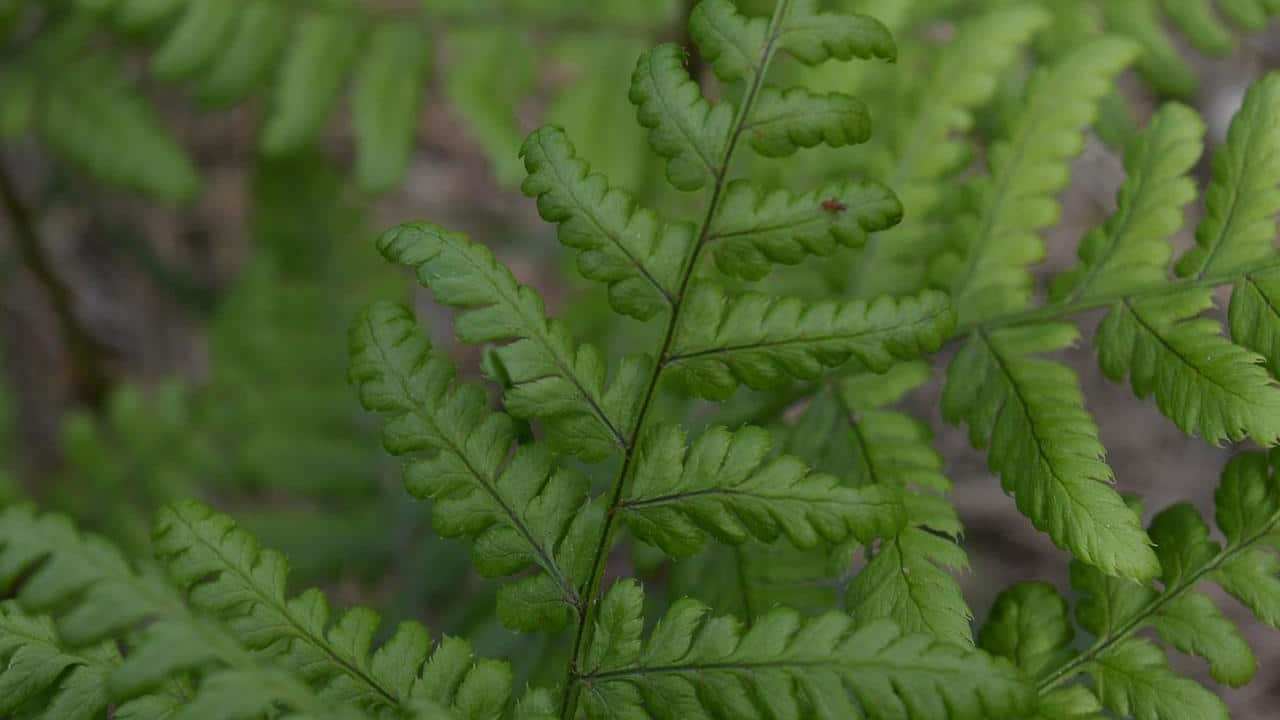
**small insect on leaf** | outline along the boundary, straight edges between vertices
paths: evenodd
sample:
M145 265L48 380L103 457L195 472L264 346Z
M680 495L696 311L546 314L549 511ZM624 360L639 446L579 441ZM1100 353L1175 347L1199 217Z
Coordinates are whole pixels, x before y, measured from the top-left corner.
M831 214L837 214L842 213L848 210L848 206L841 202L835 198L828 198L822 202L821 206L823 210Z

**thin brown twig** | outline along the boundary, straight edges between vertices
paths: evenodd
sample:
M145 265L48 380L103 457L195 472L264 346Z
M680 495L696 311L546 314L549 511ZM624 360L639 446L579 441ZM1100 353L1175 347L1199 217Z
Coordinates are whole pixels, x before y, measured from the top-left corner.
M4 163L0 159L0 199L12 230L13 238L23 264L43 289L60 327L70 363L73 402L96 409L102 406L110 384L110 375L107 370L109 351L82 323L76 313L74 297L71 289L55 272L48 257L32 213L22 199L17 187Z

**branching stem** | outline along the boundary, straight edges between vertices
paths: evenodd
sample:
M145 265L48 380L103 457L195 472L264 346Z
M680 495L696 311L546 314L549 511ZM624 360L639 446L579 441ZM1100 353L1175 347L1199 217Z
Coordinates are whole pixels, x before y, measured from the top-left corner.
M109 374L106 369L107 349L88 330L81 322L75 310L74 296L70 288L55 272L37 228L36 220L24 202L6 167L0 161L0 201L8 218L14 241L24 264L44 290L61 330L71 364L73 394L76 401L92 408L99 408L104 401L109 385Z
M1192 589L1207 576L1241 554L1266 539L1280 524L1280 513L1276 513L1259 532L1225 548L1212 560L1174 585L1168 587L1112 632L1100 637L1085 651L1065 662L1042 679L1037 686L1038 692L1042 695L1052 690L1076 675L1111 648L1126 640L1143 627L1160 610Z
M679 325L685 298L720 205L734 153L753 105L764 83L791 0L777 0L761 55L731 126L727 143L715 174L714 184L696 242L682 270L679 288L671 308L660 353L654 365L626 447L622 465L613 483L603 527L593 556L592 569L587 581L570 658L568 663L560 715L562 720L574 720L577 714L583 679L587 671L580 666L591 643L600 601L601 586L608 558L619 528L618 517L637 452L637 442L646 426L653 399L666 369Z

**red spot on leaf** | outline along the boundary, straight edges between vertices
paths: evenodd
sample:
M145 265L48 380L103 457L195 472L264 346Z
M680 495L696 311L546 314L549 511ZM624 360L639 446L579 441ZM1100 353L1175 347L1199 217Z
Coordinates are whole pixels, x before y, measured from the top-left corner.
M821 206L823 210L831 214L838 214L847 211L848 207L835 198L828 198L822 202Z

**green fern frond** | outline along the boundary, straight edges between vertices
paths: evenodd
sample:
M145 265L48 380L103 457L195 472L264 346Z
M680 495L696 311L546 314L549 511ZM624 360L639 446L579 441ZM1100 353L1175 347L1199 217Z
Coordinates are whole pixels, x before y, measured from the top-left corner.
M814 303L795 298L780 298L750 293L731 298L714 284L703 284L694 289L682 325L673 342L668 364L686 378L691 391L708 398L726 398L742 383L754 388L773 388L791 378L815 379L827 368L838 366L853 358L862 366L875 371L886 371L895 360L910 360L937 349L948 335L954 322L952 308L943 294L929 291L917 297L899 299L883 297L873 301L823 301Z
M1244 453L1227 464L1215 497L1217 523L1226 539L1225 546L1215 542L1199 512L1189 504L1177 504L1156 515L1149 528L1163 569L1157 582L1141 584L1105 575L1078 562L1072 566L1071 583L1080 596L1075 618L1095 639L1086 649L1077 651L1065 601L1048 585L1018 586L1002 594L982 635L984 648L1010 659L1038 680L1042 718L1076 717L1047 708L1074 693L1078 699L1062 707L1085 717L1097 717L1084 686L1069 683L1082 673L1092 676L1102 704L1119 716L1145 720L1228 718L1226 705L1215 694L1172 670L1164 651L1152 641L1136 637L1138 632L1151 627L1162 641L1182 652L1205 659L1215 680L1231 686L1245 685L1257 671L1257 662L1240 630L1198 586L1214 581L1272 627L1280 623L1280 559L1273 546L1274 533L1280 525L1280 485L1276 484L1274 454Z
M446 536L464 535L474 538L473 555L481 572L491 575L509 575L534 565L545 573L526 578L506 587L500 595L500 613L508 624L527 629L562 626L580 602L581 562L578 545L598 529L601 519L595 505L587 505L587 480L571 470L555 467L554 460L540 448L524 446L508 457L516 443L515 426L509 417L489 410L485 393L475 386L454 384L452 365L433 352L408 310L388 303L372 306L352 330L352 379L359 384L363 405L387 416L386 447L395 454L423 454L408 466L406 484L415 497L435 499L434 516L437 531Z
M1182 105L1170 104L1160 109L1152 119L1148 127L1126 151L1125 164L1128 177L1119 192L1116 211L1103 226L1091 232L1082 240L1079 251L1081 264L1057 277L1052 285L1051 300L1072 302L1082 299L1117 296L1166 282L1172 249L1167 240L1182 227L1184 207L1196 197L1196 186L1188 175L1199 159L1203 149L1204 123L1194 111Z
M638 122L650 130L649 142L654 152L667 160L667 178L678 190L693 191L703 187L723 172L722 164L728 142L734 111L731 105L724 103L713 106L704 98L700 86L688 75L685 50L674 44L666 44L645 52L638 61L632 80L630 99L636 107Z
M1255 83L1247 93L1243 106L1232 121L1226 145L1214 156L1213 179L1206 194L1206 215L1196 233L1196 245L1178 261L1177 272L1180 277L1221 277L1264 260L1274 255L1275 216L1280 210L1280 188L1276 185L1280 172L1280 74L1272 74Z
M1009 71L1035 33L1050 22L1051 16L1038 6L1019 4L995 9L957 24L954 38L940 49L925 72L926 81L910 87L904 98L899 77L892 78L892 97L899 97L901 106L894 114L899 119L875 135L870 146L874 176L894 188L908 210L904 225L874 234L848 274L850 294L863 298L918 292L927 286L927 275L920 272L921 259L932 257L943 247L944 234L931 225L940 202L954 192L950 180L970 163L973 148L961 136L974 128L974 111L988 103L998 89L997 79Z
M1113 79L1135 59L1139 51L1131 42L1105 36L1079 48L1037 75L1008 140L998 143L990 152L990 176L976 184L978 212L962 224L965 260L939 262L940 277L954 269L952 288L961 322L981 321L996 314L1024 309L1031 301L1032 278L1028 266L1043 259L1045 250L1039 232L1058 219L1059 205L1054 196L1069 180L1069 163L1084 147L1083 130L1095 120L1101 98L1111 89Z
M781 189L764 192L753 183L744 180L731 182L726 188L720 210L710 226L707 242L713 243L717 267L727 275L754 280L765 278L774 263L796 265L809 256L830 256L839 247L859 247L865 243L869 234L889 229L900 221L903 213L902 206L893 192L881 184L870 181L850 181L831 184L798 196Z
M975 334L950 365L943 401L943 413L951 422L967 421L974 446L990 446L989 463L1024 514L1059 545L1083 561L1111 573L1142 580L1158 573L1158 561L1136 517L1110 485L1112 472L1103 459L1104 452L1094 421L1085 408L1077 377L1068 367L1034 356L1068 347L1079 335L1073 325L1048 324Z
M647 361L636 358L624 362L612 384L606 385L606 361L594 346L577 343L563 323L548 318L541 297L532 289L519 283L486 247L432 225L420 223L402 225L387 232L378 241L379 249L389 261L414 268L422 285L431 289L439 302L462 310L455 323L455 332L464 343L509 342L494 353L504 369L505 405L514 416L524 419L536 417L547 421L559 448L591 460L600 460L626 445L635 414L640 385L648 372Z
M1211 290L1187 290L1176 294L1117 303L1100 326L1096 337L1100 363L1107 376L1117 381L1129 376L1134 392L1142 398L1154 394L1160 410L1186 433L1197 435L1214 444L1250 437L1267 446L1280 441L1280 391L1262 365L1263 359L1223 337L1219 323L1200 314L1214 305Z
M804 148L811 148L821 144L836 148L863 143L870 138L870 116L866 105L855 97L839 93L816 93L806 88L798 87L782 90L766 86L760 92L751 116L743 126L749 145L761 156L771 158L787 157Z
M7 717L44 717L49 719L86 720L102 716L110 703L106 685L106 677L119 664L120 656L113 644L103 643L76 650L64 647L51 620L27 615L12 602L0 604L0 712Z
M1280 268L1243 274L1233 287L1229 308L1228 324L1230 336L1235 343L1262 356L1267 362L1268 368L1274 377L1280 370Z
M373 192L383 192L395 186L406 172L413 147L419 109L431 59L420 32L417 28L402 23L386 23L372 31L365 54L355 74L355 87L352 99L352 123L356 144L356 177L361 187Z
M283 154L298 150L317 136L339 99L347 73L359 53L361 37L358 30L342 13L320 11L305 14L298 20L281 61L272 107L262 132L261 147L269 154Z
M319 591L307 591L291 599L284 595L288 569L282 556L263 548L231 519L192 502L164 509L156 525L156 553L194 606L228 624L247 646L270 653L282 666L320 688L324 694L365 707L407 707L420 692L430 695L451 677L464 688L468 683L483 684L486 707L501 706L511 689L511 670L495 661L472 661L470 647L463 641L444 642L433 654L429 635L418 624L404 623L378 651L371 650L379 620L372 610L351 609L330 624L328 602Z
M863 15L844 13L830 13L820 11L818 0L787 0L790 7L784 16L778 35L778 46L806 65L814 65L831 60L876 59L892 61L897 59L897 46L887 28L876 19Z
M740 80L755 73L766 38L769 24L767 18L749 18L741 14L731 0L706 0L697 4L690 15L689 26L690 35L697 45L703 57L711 66L717 77L724 81Z
M1008 664L976 651L947 645L922 635L903 635L891 622L883 621L855 630L849 616L834 612L806 621L787 609L772 610L746 630L731 618L709 617L707 608L692 600L677 601L644 641L641 637L643 593L635 582L625 581L612 587L604 602L590 665L582 678L593 690L587 697L588 717L731 717L797 720L803 717L853 717L946 720L1017 717L1029 707L1031 700L1021 678Z
M693 554L705 545L709 533L725 543L740 544L752 538L769 543L783 534L796 547L809 548L820 542L839 542L850 536L863 543L894 534L903 522L902 500L892 486L847 487L830 475L813 472L798 459L790 456L770 458L771 444L768 431L751 426L732 432L720 427L708 429L688 448L684 432L671 425L655 430L641 440L635 474L627 495L620 506L631 532L677 557Z
M587 163L578 157L562 129L548 126L528 136L521 153L529 174L521 188L526 195L537 198L539 212L544 220L559 224L559 239L564 245L578 250L578 268L586 278L608 283L610 301L616 311L645 320L670 306L680 290L678 282L683 263L692 246L694 228L686 223L668 224L660 221L652 211L638 207L631 193L612 187L601 173L592 173Z

